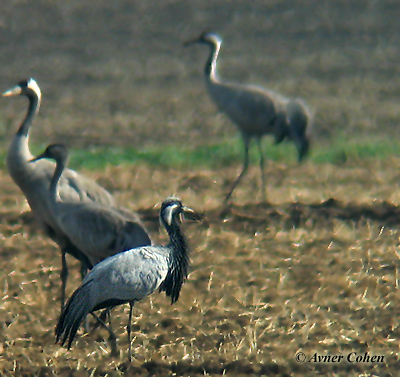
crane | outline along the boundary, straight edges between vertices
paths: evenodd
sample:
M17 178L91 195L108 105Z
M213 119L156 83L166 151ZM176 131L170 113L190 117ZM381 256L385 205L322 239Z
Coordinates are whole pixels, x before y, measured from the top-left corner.
M136 216L127 217L125 213L120 212L111 207L90 201L77 202L61 201L58 194L58 183L66 167L68 158L68 148L62 144L50 144L43 153L32 159L31 164L43 159L53 159L56 163L53 176L50 183L48 194L52 216L55 220L57 226L74 246L81 251L90 262L90 268L106 258L117 253L140 246L151 245L151 240L143 225Z
M239 129L244 143L244 159L242 171L233 183L224 201L226 203L230 201L233 192L247 172L249 163L249 150L251 139L256 140L260 156L261 184L262 194L265 199L264 157L261 146L261 138L268 133L274 135L276 144L280 143L286 138L293 140L298 150L298 160L302 161L309 151L309 132L311 121L311 113L302 99L288 99L277 93L257 86L225 82L220 80L217 73L217 60L222 41L215 33L204 32L199 36L184 43L185 47L195 44L203 44L209 46L210 53L205 66L205 78L208 94L220 112L224 113Z

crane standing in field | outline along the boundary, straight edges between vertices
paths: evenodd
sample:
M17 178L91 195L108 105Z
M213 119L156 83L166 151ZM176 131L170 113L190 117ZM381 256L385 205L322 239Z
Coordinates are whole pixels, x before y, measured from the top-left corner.
M182 285L188 274L189 262L189 247L180 227L180 219L182 215L193 213L191 209L184 206L178 198L168 197L162 204L160 212L160 221L168 233L170 240L167 246L148 246L132 249L108 258L96 265L84 279L80 287L73 293L61 315L55 330L57 343L66 344L70 348L77 331L83 320L90 312L126 303L130 303L130 309L127 330L129 350L129 361L131 361L132 354L131 349L131 325L132 311L134 303L141 300L157 290L166 292L167 296L171 297L171 303L177 302Z
M62 144L53 144L48 146L44 152L29 162L34 163L46 158L55 160L56 164L49 188L48 195L52 216L57 226L67 239L68 243L82 252L88 263L90 269L104 259L115 254L137 247L151 245L151 240L140 221L128 212L121 212L111 207L90 201L76 202L60 201L58 191L59 181L66 167L68 158L68 149ZM113 355L117 353L116 337L111 328L105 325L102 319L96 317L99 323L105 327L110 335L110 342ZM103 318L108 314L110 310L105 310Z
M48 146L44 152L30 161L32 163L46 158L55 160L56 164L48 191L48 197L52 217L55 221L57 226L74 246L78 248L90 262L90 268L106 258L117 253L141 246L151 245L151 240L143 226L138 220L129 218L111 207L90 201L78 202L60 201L58 193L58 183L66 167L68 158L68 150L64 144L53 144Z
M311 113L303 101L299 99L288 99L276 93L255 86L222 82L217 76L217 60L222 41L218 36L212 33L203 33L198 37L184 43L185 47L196 43L208 45L210 49L210 54L205 67L205 76L207 89L211 98L221 112L225 113L238 128L241 133L244 144L244 164L241 172L232 185L231 189L225 198L225 203L229 201L234 190L248 170L249 160L249 148L251 139L255 137L260 155L260 161L262 194L265 198L264 158L261 146L262 135L273 134L277 144L288 138L293 139L298 151L298 160L301 161L307 155L309 147L309 131L311 120Z
M69 240L57 225L53 215L49 193L49 187L55 168L55 163L47 160L39 160L33 163L29 161L34 157L31 153L29 147L29 133L34 118L39 110L41 98L41 91L35 80L30 79L22 81L13 88L3 93L3 96L26 96L29 101L28 111L10 145L7 156L7 165L9 173L13 180L25 195L34 215L40 226L50 238L60 246L62 256L61 279L62 283L61 302L61 307L64 307L65 295L65 289L68 276L68 267L66 261L66 253L70 254L81 262L83 271L91 267L91 263L84 253L75 246ZM65 169L60 180L58 187L59 196L61 201L76 202L94 202L113 207L116 206L113 196L95 182L69 169Z

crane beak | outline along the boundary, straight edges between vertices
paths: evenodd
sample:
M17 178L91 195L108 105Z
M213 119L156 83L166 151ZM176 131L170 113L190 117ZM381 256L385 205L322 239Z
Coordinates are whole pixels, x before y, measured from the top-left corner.
M11 96L15 96L21 94L22 90L20 86L16 86L13 88L8 90L1 95L5 97Z
M199 38L197 37L192 39L191 39L184 42L183 41L183 46L186 47L194 44L199 43Z
M34 158L28 161L31 163L35 162L44 158L46 158L45 154L43 153Z
M182 211L185 215L186 213L191 214L192 214L196 212L192 209L186 206L184 206L182 207Z
M184 206L182 209L181 218L182 221L182 217L186 220L197 222L203 220L204 216L203 214L196 213L194 210L188 207Z

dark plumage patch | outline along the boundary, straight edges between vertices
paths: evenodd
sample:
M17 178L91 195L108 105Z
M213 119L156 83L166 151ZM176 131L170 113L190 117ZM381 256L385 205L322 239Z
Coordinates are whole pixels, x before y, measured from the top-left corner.
M21 87L23 89L27 88L29 84L29 81L31 80L25 79L23 80L21 80L17 85Z
M115 299L110 299L100 303L94 307L92 311L96 311L101 309L110 308L130 302L129 300Z

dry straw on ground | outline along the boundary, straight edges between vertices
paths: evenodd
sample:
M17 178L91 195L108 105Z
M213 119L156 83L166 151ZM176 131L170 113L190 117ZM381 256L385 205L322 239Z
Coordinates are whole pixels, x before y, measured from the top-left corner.
M362 181L377 164L372 163L363 167L354 166L353 175L341 180L341 169L329 170L329 166L304 166L294 175L282 179L282 188L294 182L297 189L278 193L270 186L272 204L251 204L234 206L230 212L222 215L219 203L223 196L224 183L234 171L165 172L143 167L108 167L107 175L102 178L112 177L119 199L134 207L138 201L145 203L138 209L154 234L158 231L157 210L152 207L161 197L179 191L185 202L206 215L202 223L186 223L185 228L192 247L193 270L183 288L180 300L172 307L163 295L156 295L137 305L134 311L134 360L131 365L126 364L126 308L116 308L113 313L113 322L119 335L120 357L111 358L106 342L107 334L99 330L79 337L70 352L54 344L53 333L58 314L59 277L60 261L58 250L36 230L29 213L19 214L27 207L15 192L8 177L3 174L1 178L4 201L1 231L3 240L0 284L2 288L1 315L3 319L0 359L4 372L20 374L59 375L136 375L204 375L232 374L303 375L318 372L328 376L358 375L364 371L395 373L399 349L398 307L399 265L397 224L400 220L400 213L396 206L390 203L372 202L370 196L378 190L381 176L371 180L371 191L363 194ZM384 363L299 364L294 358L299 350L311 358L313 354L346 355L352 352L384 356ZM316 176L314 189L322 192L326 181L339 183L330 185L338 200L314 200L311 190L300 187L308 180L308 170ZM144 193L169 178L163 189L141 198L138 191L125 187L130 177L139 179ZM79 272L76 263L68 289L69 294L79 285ZM238 187L238 197L257 194L257 188ZM390 172L394 161L379 170L389 180L395 178ZM356 203L339 192L352 192L359 195ZM281 167L272 163L269 168L272 177ZM166 236L160 233L157 240L164 243ZM256 180L257 171L255 167L251 172ZM292 197L303 198L295 204ZM200 181L202 186L201 194L197 188ZM396 195L396 189L386 193Z

